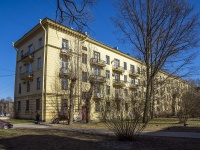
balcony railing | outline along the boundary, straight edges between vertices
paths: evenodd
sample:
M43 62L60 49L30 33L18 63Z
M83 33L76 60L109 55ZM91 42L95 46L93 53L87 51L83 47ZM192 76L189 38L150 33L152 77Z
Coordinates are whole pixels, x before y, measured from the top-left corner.
M106 82L106 78L104 76L92 75L91 75L89 79L90 81L98 83L105 83Z
M123 80L118 80L114 79L113 82L113 86L121 86L121 87L125 86L125 84Z
M129 72L129 76L136 77L140 76L139 75L137 72L133 71L130 70Z
M130 83L129 88L131 90L137 90L138 86L136 84Z
M26 53L22 55L21 54L21 58L22 62L28 63L33 61L33 56L34 56L32 52L28 52Z
M70 57L72 54L72 50L70 49L61 49L61 50L60 54L65 56Z
M90 62L93 66L94 65L102 67L105 67L106 66L106 62L102 60L99 60L95 58L91 58Z
M123 94L117 93L115 93L115 96L116 100L123 100L124 99Z
M99 92L97 93L96 91L94 94L94 99L103 99L104 98L104 94Z
M124 68L120 66L117 66L113 65L112 67L113 71L119 72L120 73L124 73Z
M69 68L61 68L60 71L60 76L69 77L70 77L70 75L71 73Z
M27 71L25 72L20 74L20 78L21 80L25 80L28 81L33 79L33 72L31 71Z

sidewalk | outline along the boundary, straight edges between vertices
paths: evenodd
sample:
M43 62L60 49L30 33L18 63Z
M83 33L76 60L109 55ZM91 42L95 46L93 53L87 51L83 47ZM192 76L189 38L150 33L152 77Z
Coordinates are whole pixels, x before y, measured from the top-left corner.
M62 124L51 124L43 123L39 124L29 123L25 123L23 124L14 124L14 127L12 128L19 128L36 129L50 129L50 130L54 129L59 130L74 131L86 133L99 134L103 134L107 135L107 134L111 135L115 134L113 132L107 129L98 129L80 128L69 127L64 128ZM200 133L186 132L173 132L155 131L144 131L140 134L142 135L151 136L158 136L171 137L188 138L199 138L200 140Z

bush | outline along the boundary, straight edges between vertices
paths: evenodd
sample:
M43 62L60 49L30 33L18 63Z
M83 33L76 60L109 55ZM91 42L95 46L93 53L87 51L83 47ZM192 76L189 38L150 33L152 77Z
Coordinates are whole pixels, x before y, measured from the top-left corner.
M135 118L135 119L128 118L126 119L114 119L107 121L104 122L107 127L112 131L113 131L118 140L123 141L132 141L136 140L142 131L143 131L147 124L143 124L140 120Z

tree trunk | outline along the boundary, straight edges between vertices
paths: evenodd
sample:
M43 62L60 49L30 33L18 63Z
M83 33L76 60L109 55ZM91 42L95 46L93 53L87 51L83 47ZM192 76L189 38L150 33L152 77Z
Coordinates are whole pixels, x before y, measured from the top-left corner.
M94 86L95 85L91 84L90 88L86 97L86 123L89 123L90 122L90 118L91 104L91 100Z
M176 96L175 93L172 97L172 116L175 116L175 110L176 100Z
M70 101L69 116L68 125L72 125L73 124L74 114L74 92L75 84L77 79L75 78L74 77L71 81L70 86L70 97L69 95Z

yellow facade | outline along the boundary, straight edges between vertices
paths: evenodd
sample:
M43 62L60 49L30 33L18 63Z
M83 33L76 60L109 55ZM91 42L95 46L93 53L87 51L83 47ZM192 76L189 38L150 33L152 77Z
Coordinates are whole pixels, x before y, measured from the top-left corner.
M95 81L95 90L94 90L91 102L91 120L98 120L101 114L101 108L105 102L110 102L112 97L116 97L121 102L119 107L125 107L122 103L129 105L130 101L129 95L134 92L137 93L134 99L144 99L145 91L145 75L144 71L145 67L140 59L139 60L121 52L115 48L112 48L97 41L84 34L75 31L57 23L49 19L45 19L41 23L37 25L14 44L14 46L18 49L16 67L15 92L15 112L17 117L30 119L34 119L38 112L41 116L41 120L48 121L54 119L63 107L69 107L69 78L73 76L77 77L74 94L75 98L75 104L74 109L75 113L74 120L80 119L82 116L82 110L85 106L84 92L88 91L90 87L89 81ZM155 108L155 113L162 112L171 111L170 105L171 107L172 91L172 87L177 88L180 83L182 91L188 83L174 77L168 77L167 73L161 71L158 77L158 81L164 80L167 78L165 83L171 81L175 82L173 83L164 84L157 87L158 92L155 95L155 100L153 105L151 106ZM178 102L180 95L177 94L176 101ZM87 81L84 81L84 73L86 74ZM108 94L108 87L109 85L110 94ZM62 104L66 101L66 105Z

